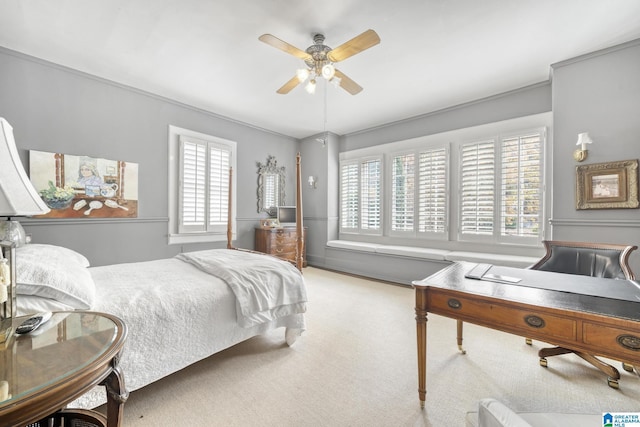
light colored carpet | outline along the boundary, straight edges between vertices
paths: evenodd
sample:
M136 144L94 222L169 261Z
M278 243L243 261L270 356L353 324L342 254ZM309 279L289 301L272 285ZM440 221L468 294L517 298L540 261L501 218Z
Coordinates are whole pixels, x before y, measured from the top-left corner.
M607 387L605 375L575 356L567 355L550 358L547 370L538 365L537 350L545 344L534 341L533 347L525 345L523 338L465 323L465 356L457 351L454 320L430 314L428 323L427 392L426 408L421 411L418 399L414 291L409 288L356 278L310 267L303 270L309 296L307 332L292 348L286 346L282 330L251 339L131 394L125 406L124 427L191 426L463 426L465 413L475 410L478 400L485 397L497 398L516 410L600 413L604 411L638 411L640 407L640 381L637 376L623 371L619 391Z

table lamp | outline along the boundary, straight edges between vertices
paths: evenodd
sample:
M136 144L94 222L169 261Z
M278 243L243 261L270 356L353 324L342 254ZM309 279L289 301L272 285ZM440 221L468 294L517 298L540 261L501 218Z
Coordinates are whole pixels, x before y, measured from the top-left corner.
M5 119L0 117L0 217L7 217L7 221L0 221L0 240L1 244L0 258L3 264L0 276L0 286L4 287L0 291L0 320L3 324L0 329L4 329L8 320L16 316L16 289L14 253L14 249L26 243L25 231L18 221L12 220L13 217L28 216L48 213L49 209L31 183L22 165L14 140L12 127ZM5 277L8 273L9 278Z

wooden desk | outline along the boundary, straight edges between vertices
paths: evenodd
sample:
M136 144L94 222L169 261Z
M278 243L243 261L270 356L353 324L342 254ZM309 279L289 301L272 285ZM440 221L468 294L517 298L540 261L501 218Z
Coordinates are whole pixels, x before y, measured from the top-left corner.
M51 319L31 334L13 335L0 346L0 381L2 388L0 399L0 426L24 426L33 423L40 425L49 425L49 419L64 420L64 425L72 425L75 420L81 421L81 425L116 427L120 426L124 403L128 395L125 388L123 376L118 367L118 358L126 339L126 326L116 317L102 313L84 312L59 312L53 314ZM107 416L88 410L59 410L98 384L105 384L107 392ZM13 319L14 330L27 317Z
M636 282L621 280L596 278L541 271L493 266L491 272L522 279L518 284L506 284L465 278L465 274L474 267L476 263L458 262L422 280L413 282L416 293L416 307L419 400L423 408L426 396L426 333L428 312L538 340L560 346L610 358L634 365L640 365L640 288ZM606 289L614 298L584 294L586 290L597 292L597 289ZM461 349L462 339L461 322L458 324L458 343ZM567 290L578 290L574 294Z

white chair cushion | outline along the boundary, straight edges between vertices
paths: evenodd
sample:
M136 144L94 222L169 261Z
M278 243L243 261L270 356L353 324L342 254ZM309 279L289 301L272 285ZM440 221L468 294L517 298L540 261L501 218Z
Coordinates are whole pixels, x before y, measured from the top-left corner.
M597 427L602 425L602 414L581 414L530 412L515 412L500 402L494 399L489 398L479 401L478 412L469 412L466 416L466 427L588 427L592 426Z

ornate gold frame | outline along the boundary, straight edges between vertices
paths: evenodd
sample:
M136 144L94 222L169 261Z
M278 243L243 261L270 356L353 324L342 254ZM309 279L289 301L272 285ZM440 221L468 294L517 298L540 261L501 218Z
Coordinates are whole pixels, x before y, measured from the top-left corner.
M638 159L576 166L576 209L580 210L587 209L609 209L636 208L640 206L638 199Z

